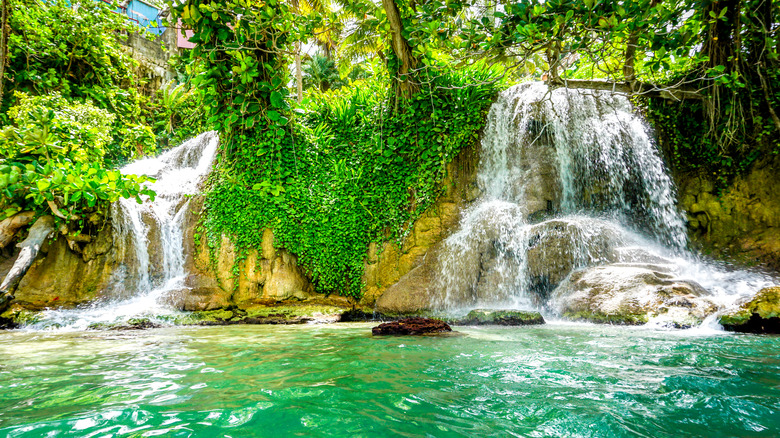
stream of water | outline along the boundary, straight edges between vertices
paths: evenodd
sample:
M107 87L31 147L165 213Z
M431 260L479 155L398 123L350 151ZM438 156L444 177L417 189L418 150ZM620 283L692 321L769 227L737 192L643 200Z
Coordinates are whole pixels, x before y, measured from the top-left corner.
M189 205L189 198L199 192L199 186L210 170L217 151L219 140L217 132L206 132L156 157L138 160L120 169L125 174L145 175L154 178L155 182L145 183L157 193L154 202L137 203L135 199L121 199L111 207L115 242L121 242L120 247L130 249L114 274L110 288L116 292L99 301L78 309L54 309L43 312L39 321L28 328L35 329L54 328L62 330L84 330L93 324L108 323L122 323L132 318L145 317L155 320L178 312L164 302L165 294L185 288L184 223Z
M627 97L606 92L548 88L544 83L526 83L503 91L491 108L482 140L478 178L481 195L464 213L458 229L448 237L438 255L438 307L448 314L461 314L476 307L530 308L556 312L552 296L566 292L556 289L575 270L596 266L615 266L624 271L635 265L637 271L661 270L664 274L701 285L714 303L724 309L778 281L765 274L735 269L708 261L688 252L684 215L676 207L676 191L647 126L634 111Z

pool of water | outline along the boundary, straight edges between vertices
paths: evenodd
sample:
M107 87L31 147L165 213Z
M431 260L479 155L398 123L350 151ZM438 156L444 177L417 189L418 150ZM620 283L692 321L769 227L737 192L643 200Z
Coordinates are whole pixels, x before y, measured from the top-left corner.
M19 437L67 436L88 437L123 436L209 437L282 436L580 436L585 437L780 436L780 337L717 333L677 332L619 327L556 324L527 328L457 328L461 335L442 337L371 337L369 323L292 326L175 327L134 332L36 332L10 331L0 333L0 436Z

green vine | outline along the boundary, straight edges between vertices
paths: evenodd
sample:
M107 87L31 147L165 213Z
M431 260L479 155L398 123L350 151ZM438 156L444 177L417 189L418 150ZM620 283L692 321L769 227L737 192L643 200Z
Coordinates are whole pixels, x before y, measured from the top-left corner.
M474 144L497 89L489 72L473 70L442 74L431 81L429 89L404 102L401 111L393 112L385 81L379 78L348 89L319 94L300 110L301 114L283 131L282 153L261 153L263 146L236 150L236 160L232 166L220 168L213 176L206 202L205 228L210 243L219 240L223 234L230 235L242 255L249 248L261 248L264 228L273 229L277 245L297 255L320 292L341 294L356 299L361 297L364 259L369 244L401 237L415 219L436 200L447 164L464 148ZM270 142L277 138L265 131L263 141Z

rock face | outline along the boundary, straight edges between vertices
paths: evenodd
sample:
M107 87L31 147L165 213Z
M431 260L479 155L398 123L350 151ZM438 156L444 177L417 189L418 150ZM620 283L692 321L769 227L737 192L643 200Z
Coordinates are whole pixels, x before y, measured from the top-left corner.
M379 248L375 244L370 245L366 259L363 281L366 286L362 304L369 306L376 304L376 311L384 313L408 313L422 310L430 306L431 263L435 261L435 246L458 225L461 211L480 194L476 184L476 174L478 159L478 153L471 148L465 148L447 167L447 176L441 184L444 192L430 208L414 224L401 245L389 241ZM427 265L424 269L414 269Z
M16 290L14 302L28 309L39 310L48 307L72 307L99 297L101 292L107 290L120 257L125 249L118 245L114 245L111 235L112 229L109 223L91 242L85 245L80 255L72 251L64 238L50 240L41 247L41 253L22 279ZM5 276L8 263L0 263L0 277ZM16 255L14 252L7 260L13 261Z
M739 332L760 333L780 333L780 287L771 287L760 290L752 299L743 303L738 310L732 311L721 316L719 322L726 330Z
M190 273L186 281L187 288L172 293L168 301L177 308L190 311L205 311L223 308L233 305L243 308L293 299L304 300L315 296L313 286L304 272L298 265L296 257L283 249L277 249L274 245L274 236L272 230L264 229L261 248L250 249L243 260L239 256L236 247L228 237L223 235L217 248L210 248L205 238L201 239L198 247L195 237L198 220L202 207L202 199L193 199L190 208L190 220L184 236L186 260L184 268ZM237 267L238 276L234 276L234 267Z
M443 321L434 319L422 318L409 318L382 324L372 328L372 335L420 335L432 333L451 332L450 326Z
M776 272L780 272L780 177L780 157L776 157L756 164L748 174L736 178L728 188L718 194L711 176L704 173L689 175L678 175L679 201L681 209L687 212L690 239L705 252L720 258L727 258L743 264L753 265L758 264L765 265Z
M532 311L512 310L502 310L476 309L469 312L463 321L460 321L461 324L468 325L501 325L508 326L531 325L538 325L546 323L539 312Z
M396 283L388 288L385 292L376 302L375 309L381 313L390 314L408 314L426 310L430 310L433 300L433 296L431 288L433 278L432 263L425 263L413 269Z
M665 271L664 266L621 264L610 265L587 268L573 273L554 293L553 308L566 318L602 323L626 324L630 325L647 323L651 318L672 327L683 328L698 324L707 316L717 311L717 306L710 300L706 298L707 292L695 282L675 279L674 275Z

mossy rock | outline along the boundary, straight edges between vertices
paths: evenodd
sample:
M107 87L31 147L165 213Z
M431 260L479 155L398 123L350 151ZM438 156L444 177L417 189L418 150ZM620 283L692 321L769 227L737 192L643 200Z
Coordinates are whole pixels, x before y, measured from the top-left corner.
M124 322L117 322L107 323L99 322L90 324L87 329L90 330L142 330L161 327L161 325L147 318L132 318Z
M649 320L648 314L632 314L628 313L620 314L605 314L594 312L586 312L565 312L563 315L564 318L575 321L583 321L601 324L624 325L641 325L646 324Z
M470 325L501 325L508 326L531 325L538 325L546 323L539 312L532 311L510 310L476 309L470 312L459 324Z
M719 322L726 330L738 332L761 333L780 333L780 286L765 288L760 291L750 300L741 305L738 309L721 316Z
M40 321L41 317L40 313L20 308L12 308L0 314L0 328L17 328L21 326L30 325L34 324Z

